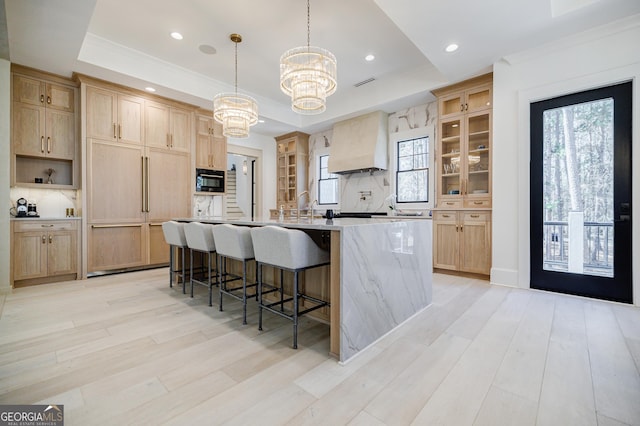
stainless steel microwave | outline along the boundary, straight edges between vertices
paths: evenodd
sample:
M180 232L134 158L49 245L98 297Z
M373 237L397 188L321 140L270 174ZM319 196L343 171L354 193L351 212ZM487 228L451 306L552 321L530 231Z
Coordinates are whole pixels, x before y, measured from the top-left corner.
M197 168L196 171L196 192L217 192L221 193L225 192L225 172L218 170L201 169Z

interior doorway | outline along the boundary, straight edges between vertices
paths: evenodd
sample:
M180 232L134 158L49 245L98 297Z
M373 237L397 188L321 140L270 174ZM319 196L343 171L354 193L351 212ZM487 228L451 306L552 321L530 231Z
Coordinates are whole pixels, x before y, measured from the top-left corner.
M225 199L225 216L232 218L254 218L260 216L262 207L260 168L261 160L261 151L240 146L228 145L226 190Z
M631 166L632 82L621 84L560 97L531 104L531 287L616 301L632 303L631 188Z

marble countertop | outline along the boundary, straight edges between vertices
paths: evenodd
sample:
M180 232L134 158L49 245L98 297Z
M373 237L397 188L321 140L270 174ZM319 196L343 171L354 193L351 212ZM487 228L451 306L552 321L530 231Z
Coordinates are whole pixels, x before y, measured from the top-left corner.
M173 219L177 221L188 222L197 221L205 223L225 223L248 226L260 226L273 225L301 229L332 230L338 230L350 227L372 225L376 225L384 223L394 223L412 221L416 219L415 217L406 217L398 216L392 217L364 218L336 218L329 220L322 218L294 218L282 220L263 218L228 218L220 216L199 216L201 217L179 218Z
M40 216L42 217L11 217L10 220L13 221L42 221L63 220L81 220L81 217L77 216L69 217L46 217Z

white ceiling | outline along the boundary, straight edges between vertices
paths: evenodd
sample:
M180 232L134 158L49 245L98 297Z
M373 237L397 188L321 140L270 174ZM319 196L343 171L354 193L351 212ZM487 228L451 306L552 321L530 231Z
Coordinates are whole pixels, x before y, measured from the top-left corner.
M244 40L238 47L238 88L258 99L261 117L266 121L252 128L252 132L273 136L295 130L314 132L329 129L333 122L379 109L390 112L432 100L431 89L490 71L493 63L508 55L640 12L640 0L457 0L437 1L415 0L311 0L311 44L331 50L338 59L338 91L328 99L326 113L313 116L301 116L291 111L288 98L279 90L279 57L285 50L306 44L306 2L302 0L181 0L4 0L6 11L6 34L0 29L0 46L8 40L9 58L13 62L67 76L76 71L141 89L150 85L157 89L156 93L211 109L213 96L217 93L234 89L234 45L229 39L230 33L240 33ZM200 44L212 45L217 52L211 56L199 52ZM444 47L452 42L459 44L461 49L452 54L444 53ZM173 31L180 31L185 38L178 42L168 35ZM364 56L371 53L377 57L374 62L365 62ZM353 85L370 78L376 81L357 87Z

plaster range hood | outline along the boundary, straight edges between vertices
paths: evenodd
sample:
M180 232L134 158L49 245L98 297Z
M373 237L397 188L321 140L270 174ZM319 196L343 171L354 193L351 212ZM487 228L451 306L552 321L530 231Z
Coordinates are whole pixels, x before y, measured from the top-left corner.
M362 116L336 123L333 128L333 133L328 164L328 172L333 173L346 174L367 171L371 172L379 170L386 170L388 161L387 149L388 133L388 115L380 110Z

